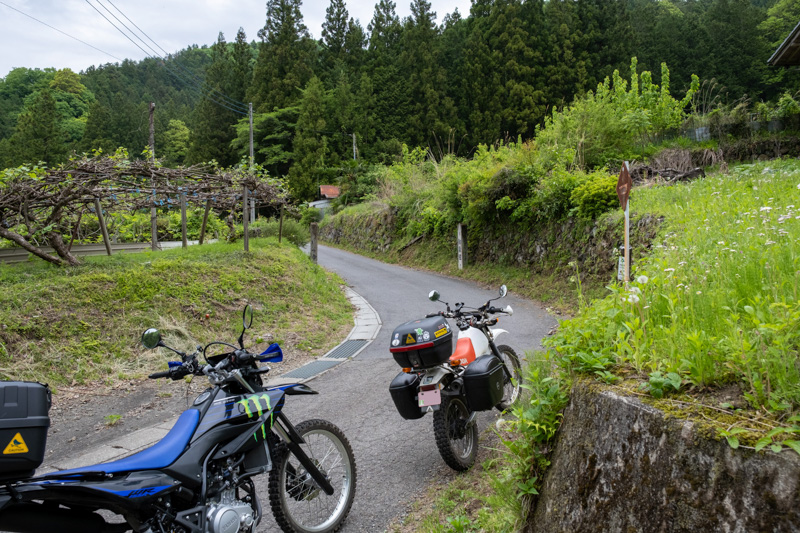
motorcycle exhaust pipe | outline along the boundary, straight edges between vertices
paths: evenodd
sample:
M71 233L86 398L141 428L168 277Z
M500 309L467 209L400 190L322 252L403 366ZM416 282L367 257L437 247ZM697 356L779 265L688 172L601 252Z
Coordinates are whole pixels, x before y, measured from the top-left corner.
M91 512L52 507L39 504L25 504L12 507L0 513L0 522L2 531L13 533L38 533L42 531L57 531L61 533L124 533L131 530L130 526L126 524L109 524L99 515Z

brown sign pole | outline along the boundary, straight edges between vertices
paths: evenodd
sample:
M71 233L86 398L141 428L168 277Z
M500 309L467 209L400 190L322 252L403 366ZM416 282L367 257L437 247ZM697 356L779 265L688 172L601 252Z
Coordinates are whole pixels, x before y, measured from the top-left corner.
M630 223L629 196L633 185L628 168L628 162L624 161L619 177L616 189L621 206L624 210L625 216L624 239L624 280L626 287L630 280Z

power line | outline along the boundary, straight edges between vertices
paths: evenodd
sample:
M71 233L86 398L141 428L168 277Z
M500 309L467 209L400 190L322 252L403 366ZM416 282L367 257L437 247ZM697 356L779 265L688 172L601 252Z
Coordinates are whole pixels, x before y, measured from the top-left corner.
M232 108L225 104L214 99L208 94L204 93L202 88L182 78L176 73L171 70L162 57L161 57L163 66L177 79L187 85L188 87L214 103L237 114L245 115L249 114L241 110ZM88 0L84 1L89 5L120 33L130 41L148 57L153 58L153 56L133 40L128 34L115 24L98 9ZM114 17L124 27L134 35L136 34L120 21ZM106 9L105 6L100 5Z
M145 32L140 28L121 10L110 0L105 0L111 5L131 24L143 35L166 55L171 55L155 41ZM243 110L247 110L249 105L226 95L217 89L209 86L209 90L218 94L228 103ZM172 59L178 67L198 82L206 85L205 81L198 78L191 71L187 69L175 58ZM129 31L133 32L128 28Z
M115 56L73 36L38 19L16 8L9 5L4 2L0 1L0 5L1 4L33 20L70 38L111 57L121 62L124 61Z

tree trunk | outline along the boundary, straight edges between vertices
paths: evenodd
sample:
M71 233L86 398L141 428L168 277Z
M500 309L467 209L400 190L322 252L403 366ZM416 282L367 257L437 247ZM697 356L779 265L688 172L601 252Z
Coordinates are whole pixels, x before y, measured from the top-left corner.
M20 235L8 230L1 225L0 226L0 236L13 242L36 256L59 266L63 266L65 263L61 258L50 255L37 247L31 244Z
M47 235L48 244L53 248L61 259L67 264L71 266L76 266L80 264L80 261L72 254L67 246L64 242L61 234L57 232L49 232Z

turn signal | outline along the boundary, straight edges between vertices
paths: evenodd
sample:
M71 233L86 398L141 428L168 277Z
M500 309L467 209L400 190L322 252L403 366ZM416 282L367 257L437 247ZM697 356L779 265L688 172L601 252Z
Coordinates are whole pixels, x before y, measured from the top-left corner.
M460 366L461 362L460 359L456 359L454 360L450 360L450 364L453 368L454 367Z
M412 370L412 368L410 367L404 367L403 366L402 371L406 373L410 373Z

